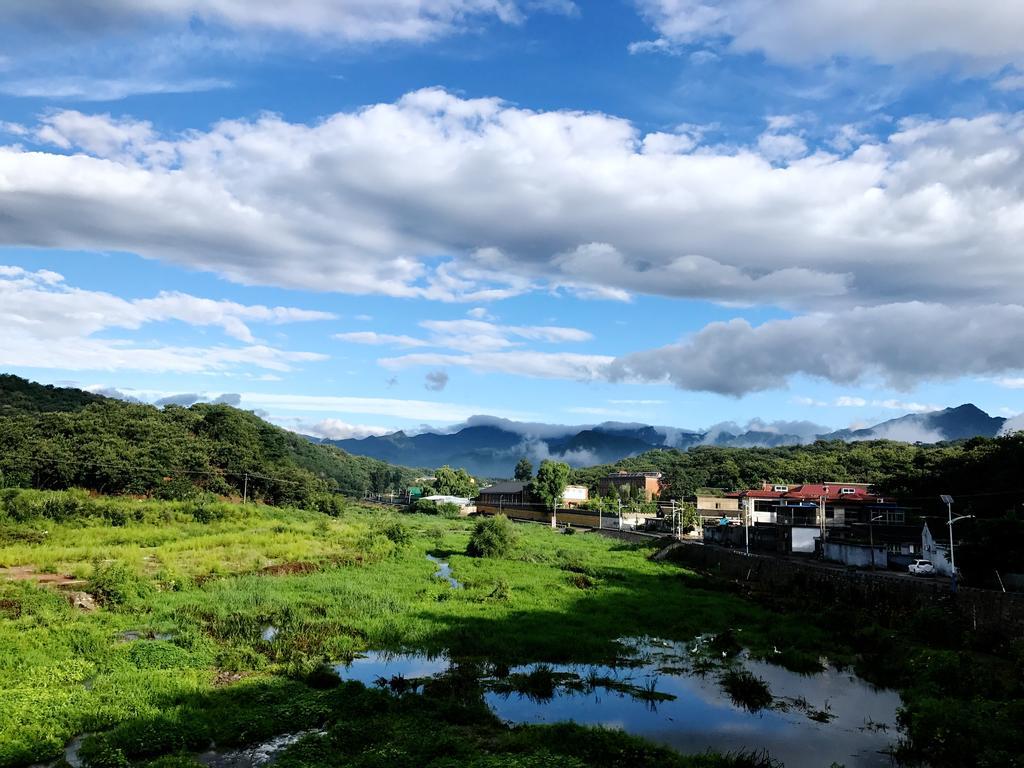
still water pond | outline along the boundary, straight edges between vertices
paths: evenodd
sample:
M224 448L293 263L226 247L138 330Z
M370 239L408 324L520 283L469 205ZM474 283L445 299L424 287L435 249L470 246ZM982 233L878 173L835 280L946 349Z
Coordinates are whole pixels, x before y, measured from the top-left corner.
M789 768L823 768L835 762L850 768L872 768L893 765L888 750L898 738L895 715L901 701L895 692L877 689L849 672L829 667L819 674L801 675L767 663L752 660L742 653L724 665L708 666L706 655L697 656L701 645L632 640L629 657L615 665L529 665L505 669L481 666L479 676L485 702L499 718L514 723L548 723L567 721L620 729L687 753L707 751L766 750ZM341 678L406 689L449 674L466 674L463 666L446 658L373 652L337 668ZM722 686L722 676L728 668L741 674L744 669L768 685L772 703L760 709L734 701Z

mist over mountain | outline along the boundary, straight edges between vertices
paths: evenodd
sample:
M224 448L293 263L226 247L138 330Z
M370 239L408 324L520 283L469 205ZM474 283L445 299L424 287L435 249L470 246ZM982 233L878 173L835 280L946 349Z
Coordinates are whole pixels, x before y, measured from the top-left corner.
M474 474L492 477L511 477L516 462L524 455L535 462L552 457L578 467L613 462L660 448L688 449L702 445L734 447L774 447L809 443L819 439L851 441L880 439L929 443L980 436L997 436L1006 419L989 415L972 404L926 413L913 413L863 429L835 431L809 421L784 421L768 422L756 419L743 426L730 422L699 430L634 423L608 422L594 425L577 426L516 422L494 417L476 416L446 432L434 431L411 435L399 431L388 435L338 440L311 439L340 447L347 452L407 466L438 466L446 464L463 467Z

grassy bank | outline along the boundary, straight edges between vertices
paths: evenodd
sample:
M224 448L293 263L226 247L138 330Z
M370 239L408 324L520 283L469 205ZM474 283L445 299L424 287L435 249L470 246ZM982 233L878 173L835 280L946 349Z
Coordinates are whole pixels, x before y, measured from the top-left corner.
M648 549L593 535L561 536L542 526L516 526L517 545L505 558L472 558L465 555L473 522L347 506L338 516L266 507L110 500L98 502L74 515L44 512L0 516L0 565L76 576L101 607L93 611L75 610L57 590L0 580L0 767L57 759L69 739L82 733L104 733L85 742L82 753L93 766L142 762L170 754L200 751L212 740L222 745L245 744L285 732L315 728L322 733L287 752L280 765L614 765L623 763L671 765L740 765L743 761L708 756L685 758L621 735L578 728L505 727L475 697L434 690L421 697L394 697L322 674L324 662L340 662L366 649L412 650L507 665L532 662L607 662L619 654L616 638L646 635L685 640L706 632L728 633L757 655L772 656L774 647L787 649L781 661L795 669L812 667L820 652L852 663L855 650L824 625L796 612L774 612L672 564L648 561ZM427 553L449 560L462 590L435 578ZM459 746L460 751L425 754L425 734ZM164 759L160 765L190 764L186 758Z

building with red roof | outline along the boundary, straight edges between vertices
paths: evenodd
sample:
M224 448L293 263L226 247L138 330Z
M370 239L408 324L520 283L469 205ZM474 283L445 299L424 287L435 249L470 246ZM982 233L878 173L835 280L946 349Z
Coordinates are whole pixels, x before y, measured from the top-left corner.
M880 522L896 523L903 522L904 510L897 505L894 498L877 495L869 484L846 482L782 484L765 483L759 488L730 493L725 496L737 499L741 517L746 517L751 524L764 523L804 526L822 526L838 526L853 523L866 523L875 517Z

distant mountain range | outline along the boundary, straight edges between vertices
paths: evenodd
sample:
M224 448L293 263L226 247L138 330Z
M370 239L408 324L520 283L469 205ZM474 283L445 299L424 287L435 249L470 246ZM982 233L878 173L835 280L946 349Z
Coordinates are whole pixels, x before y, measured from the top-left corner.
M880 439L927 443L981 436L995 437L1006 419L991 416L970 403L929 413L913 413L863 429L833 431L805 422L753 423L746 428L726 424L706 431L610 422L584 428L520 423L489 417L475 417L452 433L428 432L411 436L401 431L381 436L336 440L309 438L314 441L332 444L352 454L367 456L400 465L436 467L446 464L465 468L473 474L488 477L510 477L519 458L525 456L536 462L547 457L562 460L576 466L610 463L655 449L676 448L684 450L702 445L737 447L774 447L809 443L817 439L850 441Z

